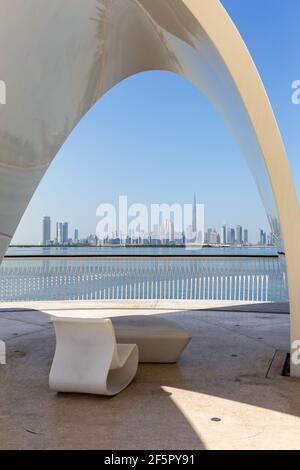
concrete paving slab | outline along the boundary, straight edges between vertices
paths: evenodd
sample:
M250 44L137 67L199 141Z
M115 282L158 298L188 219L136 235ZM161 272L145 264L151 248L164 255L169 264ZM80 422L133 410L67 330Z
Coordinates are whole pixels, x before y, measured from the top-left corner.
M36 331L41 331L44 327L29 322L12 319L2 318L0 315L0 339L4 341L8 341L12 339L21 335L28 334L32 333Z

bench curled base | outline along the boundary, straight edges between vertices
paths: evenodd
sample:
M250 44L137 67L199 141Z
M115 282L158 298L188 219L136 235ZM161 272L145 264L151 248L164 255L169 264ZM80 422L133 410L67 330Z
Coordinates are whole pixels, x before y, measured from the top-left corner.
M50 389L59 392L71 392L97 394L112 396L117 394L127 387L135 376L138 365L138 347L134 344L117 344L112 323L109 319L64 318L56 317L53 320L56 336L56 348L49 378Z

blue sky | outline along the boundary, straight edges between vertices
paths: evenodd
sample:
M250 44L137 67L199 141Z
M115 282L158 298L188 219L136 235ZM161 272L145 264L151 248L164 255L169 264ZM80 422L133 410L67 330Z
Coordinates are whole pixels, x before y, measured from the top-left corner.
M138 202L147 204L156 203L191 202L195 191L198 201L205 204L205 225L219 228L222 224L233 225L240 224L249 228L250 239L257 241L259 227L268 228L265 212L247 166L235 142L221 119L205 97L188 82L172 74L159 72L148 72L131 78L118 85L100 100L78 125L57 155L36 192L16 232L13 243L38 243L42 240L41 221L44 214L52 217L52 238L56 221L70 221L71 236L74 228L79 227L80 237L95 232L97 222L96 209L100 203L116 203L119 195L126 194L130 203ZM300 77L300 33L298 21L300 17L300 0L222 0L224 5L238 27L258 67L270 98L286 146L295 184L300 198L300 158L298 141L300 132L300 107L291 103L291 83Z

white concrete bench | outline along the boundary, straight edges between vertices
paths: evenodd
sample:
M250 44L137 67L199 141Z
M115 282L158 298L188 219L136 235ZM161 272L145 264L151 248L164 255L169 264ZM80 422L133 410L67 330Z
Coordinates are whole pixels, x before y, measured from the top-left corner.
M109 395L115 395L125 388L132 380L136 374L138 363L138 347L134 344L117 344L113 326L111 320L86 315L80 318L73 318L69 316L52 316L56 334L56 348L49 378L50 389L61 392L76 392Z
M129 384L136 373L138 361L144 363L175 363L191 339L191 334L175 322L155 314L124 315L124 310L118 309L101 309L97 310L60 311L51 312L56 334L56 349L50 373L49 383L51 389L63 392L77 392L113 395L119 392Z
M185 348L191 340L191 334L175 322L169 319L163 318L159 315L135 315L131 315L111 317L118 343L132 343L137 344L139 351L139 362L144 363L175 363L178 359Z

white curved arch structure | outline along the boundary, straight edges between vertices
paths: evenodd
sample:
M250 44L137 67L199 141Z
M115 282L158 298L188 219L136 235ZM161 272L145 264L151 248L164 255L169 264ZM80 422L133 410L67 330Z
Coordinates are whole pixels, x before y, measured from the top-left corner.
M183 76L195 84L211 101L223 116L240 145L247 160L261 195L273 231L279 236L281 228L285 245L288 272L291 315L291 340L300 339L300 290L297 285L300 262L300 248L298 242L300 230L299 208L285 152L275 118L257 70L235 26L218 0L54 0L2 0L0 22L0 79L6 83L6 105L0 106L0 255L3 256L34 191L58 150L80 119L105 92L125 78L142 71L157 69L171 71ZM293 364L292 375L300 376L300 365Z

